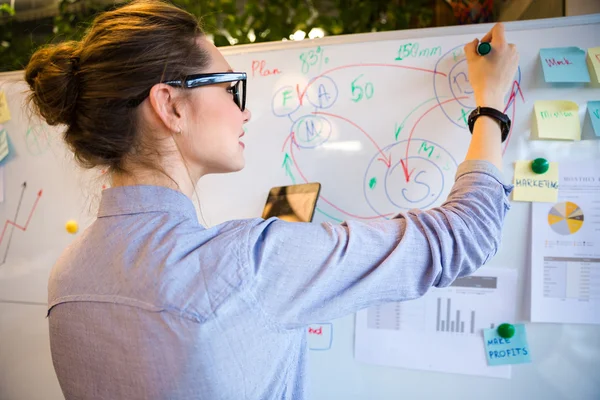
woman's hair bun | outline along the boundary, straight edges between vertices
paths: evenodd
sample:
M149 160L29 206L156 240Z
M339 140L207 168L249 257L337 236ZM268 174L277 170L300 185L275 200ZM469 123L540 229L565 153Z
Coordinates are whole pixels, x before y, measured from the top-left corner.
M60 124L71 125L74 120L74 114L79 90L77 77L79 66L79 42L69 41L54 45L50 45L35 52L25 70L25 79L31 88L30 101L50 126Z

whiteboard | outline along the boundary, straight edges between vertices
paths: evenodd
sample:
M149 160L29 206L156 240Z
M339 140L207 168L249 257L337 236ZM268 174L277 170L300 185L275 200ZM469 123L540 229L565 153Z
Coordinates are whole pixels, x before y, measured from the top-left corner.
M253 116L245 131L247 168L238 173L203 178L198 189L202 222L211 226L226 220L259 216L270 187L318 180L323 186L314 222L382 218L413 207L425 208L440 204L449 191L457 165L463 160L470 139L464 118L473 106L462 47L475 37L481 37L491 25L466 26L342 36L310 41L247 45L222 49L234 70L248 71L248 104ZM51 365L45 316L46 282L53 262L73 238L64 230L65 221L75 218L83 229L91 222L103 186L102 171L78 171L60 140L60 130L48 127L22 110L24 84L17 81L22 74L0 74L1 88L7 93L13 119L4 124L16 155L4 167L5 200L0 205L1 221L12 220L19 209L18 223L22 228L29 218L26 230L14 228L8 251L6 238L0 244L0 262L7 257L0 269L0 398L61 399L61 394ZM332 340L327 350L310 352L310 375L313 399L394 399L398 398L501 399L509 398L600 399L600 326L526 324L533 363L514 367L510 380L372 366L356 362L353 355L354 315L331 322ZM507 111L513 120L513 132L504 149L505 178L512 180L512 162L544 156L552 161L599 158L600 142L584 141L574 143L529 141L533 101L559 99L578 102L583 125L586 101L600 99L600 90L585 86L550 86L544 82L538 54L540 47L578 46L584 48L600 46L600 14L590 16L506 23L508 40L517 44L521 57L517 79L524 97L517 95ZM519 270L519 321L528 321L529 203L513 203L507 218L502 249L488 265Z

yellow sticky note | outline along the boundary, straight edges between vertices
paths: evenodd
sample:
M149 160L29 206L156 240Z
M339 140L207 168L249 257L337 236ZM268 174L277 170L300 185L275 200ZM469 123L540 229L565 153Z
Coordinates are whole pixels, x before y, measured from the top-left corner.
M588 49L587 57L586 61L591 80L592 86L596 87L600 87L600 47L593 48Z
M0 91L0 123L2 123L10 120L11 118L10 112L8 106L7 100L6 99L4 91Z
M531 168L532 161L517 161L515 164L515 171L513 183L514 187L513 194L513 201L540 202L556 202L558 197L558 185L559 179L558 166L558 162L550 162L548 170L542 174L535 174Z
M581 136L581 131L579 117L579 108L578 104L570 101L558 100L553 101L536 101L534 105L534 118L532 130L532 136L537 139L556 140L568 140L579 141Z

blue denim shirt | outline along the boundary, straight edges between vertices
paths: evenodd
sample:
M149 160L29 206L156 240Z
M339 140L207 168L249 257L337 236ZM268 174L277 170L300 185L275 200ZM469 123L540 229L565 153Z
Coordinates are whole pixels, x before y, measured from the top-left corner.
M192 202L184 194L164 187L144 186L117 187L104 190L97 219L63 254L52 271L49 283L49 322L52 358L61 387L67 399L307 399L306 365L307 353L305 326L311 322L331 320L385 302L408 300L421 296L432 286L442 287L482 266L498 249L511 186L503 185L498 170L488 162L471 161L460 164L455 184L445 204L427 211L411 210L392 219L368 222L351 221L341 224L288 223L274 218L231 221L206 229L199 224Z

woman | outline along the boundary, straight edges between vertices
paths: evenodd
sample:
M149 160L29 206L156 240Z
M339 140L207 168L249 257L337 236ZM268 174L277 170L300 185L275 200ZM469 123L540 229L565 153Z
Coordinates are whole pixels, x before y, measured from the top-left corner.
M306 324L329 320L384 302L408 300L421 296L432 286L448 286L455 278L474 272L497 251L510 188L501 183L501 144L499 123L489 117L477 118L466 161L459 166L455 185L445 205L429 211L413 210L388 221L307 224L257 219L232 221L207 229L199 224L192 201L196 182L206 174L238 171L244 167L243 124L250 120L250 111L245 108L245 74L233 73L225 58L203 35L194 16L163 2L145 0L99 15L82 42L67 42L36 51L25 72L33 105L50 125L66 124L64 139L84 166L109 168L113 187L103 191L97 220L65 251L53 269L49 283L49 319L52 359L66 399L306 399ZM503 27L498 25L482 39L492 41L493 52L482 58L475 53L477 39L465 47L476 104L500 109L517 67L517 50L505 42Z

